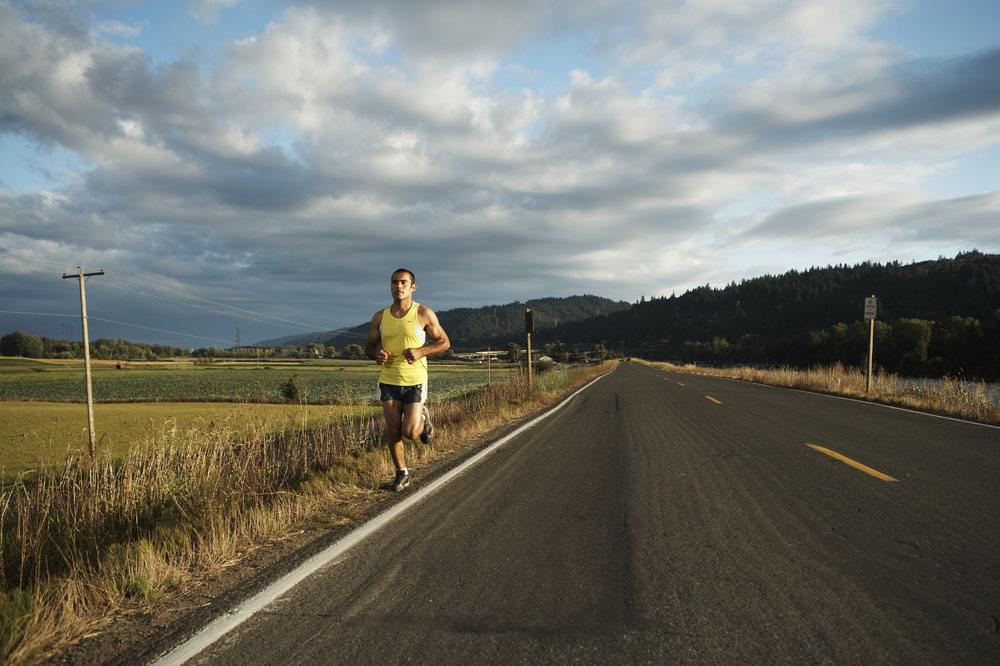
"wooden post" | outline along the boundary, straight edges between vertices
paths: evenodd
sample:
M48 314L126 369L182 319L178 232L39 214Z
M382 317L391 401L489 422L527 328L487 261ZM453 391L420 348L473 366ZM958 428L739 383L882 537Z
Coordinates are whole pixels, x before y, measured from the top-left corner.
M869 343L867 367L866 390L866 394L871 392L873 368L873 351L874 333L875 321L873 318L870 322L870 330Z
M532 358L531 332L527 333L527 364L528 382L529 392L532 388L533 379Z
M527 357L528 387L530 392L532 390L533 382L532 354L531 339L533 331L533 317L531 309L525 309L525 322L527 341Z
M89 338L87 318L86 292L85 287L87 277L91 276L104 275L104 270L93 273L84 273L82 268L78 267L78 274L63 275L63 279L74 278L78 279L80 288L80 294L82 329L85 366L86 388L88 420L88 434L90 459L92 463L96 460L95 427L93 405L92 374L91 370L89 346Z

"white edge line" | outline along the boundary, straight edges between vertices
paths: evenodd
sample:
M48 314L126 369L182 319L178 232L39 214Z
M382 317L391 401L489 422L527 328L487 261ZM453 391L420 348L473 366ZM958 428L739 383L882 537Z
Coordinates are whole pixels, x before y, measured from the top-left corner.
M554 407L524 424L397 504L351 532L304 562L251 597L212 621L186 640L152 662L153 666L170 666L182 664L191 659L322 567L338 558L401 514L479 462L488 455L506 443L566 406L580 393L610 374L612 370L589 382Z
M928 412L891 405L879 402L866 400L805 389L769 384L738 378L695 373L698 376L710 378L721 379L748 384L761 387L799 392L814 396L851 401L857 403L896 410L930 417L948 420L960 423L996 429L1000 429L1000 426L953 417L935 414ZM664 372L675 372L663 369L659 369Z

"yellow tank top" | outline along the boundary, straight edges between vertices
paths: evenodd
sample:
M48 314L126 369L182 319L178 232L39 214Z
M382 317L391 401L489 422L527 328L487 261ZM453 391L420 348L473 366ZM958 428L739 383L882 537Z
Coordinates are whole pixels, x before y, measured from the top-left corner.
M411 386L425 384L427 380L427 362L425 356L410 364L402 354L405 349L422 347L426 340L426 334L418 321L419 304L414 301L406 314L398 319L391 314L389 306L383 310L380 327L381 347L393 354L383 366L380 374L379 381L386 384L400 386Z

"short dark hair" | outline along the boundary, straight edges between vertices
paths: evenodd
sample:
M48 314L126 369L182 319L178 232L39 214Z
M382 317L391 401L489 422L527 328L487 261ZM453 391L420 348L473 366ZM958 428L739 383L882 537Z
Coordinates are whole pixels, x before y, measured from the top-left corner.
M398 268L394 270L390 277L398 273L403 272L408 273L411 279L411 283L416 284L415 276L413 272L406 268Z

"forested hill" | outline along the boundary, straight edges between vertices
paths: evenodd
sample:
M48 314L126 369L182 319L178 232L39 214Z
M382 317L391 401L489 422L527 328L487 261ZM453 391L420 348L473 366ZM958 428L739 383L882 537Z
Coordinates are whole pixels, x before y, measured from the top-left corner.
M591 295L581 295L561 298L545 298L477 308L459 308L437 313L453 344L459 348L476 347L492 343L497 344L511 341L520 342L524 339L525 308L533 310L533 322L536 333L569 322L573 322L621 311L630 307L629 303Z
M974 251L943 259L913 263L843 265L751 279L721 288L700 287L679 296L642 300L624 311L557 326L539 336L541 342L556 340L573 344L605 342L614 349L627 353L689 361L809 365L839 361L856 366L866 354L867 326L862 322L864 297L874 294L879 298L877 359L885 369L912 374L958 374L995 379L1000 377L1000 255Z
M440 321L450 337L453 347L459 350L468 350L491 344L498 344L509 341L522 341L524 337L524 312L526 308L532 309L536 332L566 323L619 311L630 307L629 303L591 295L579 295L559 298L554 297L473 308L459 308L437 312ZM363 344L368 332L368 322L344 330L290 337L266 341L257 344L293 346L317 343L336 346L339 350L349 344Z

